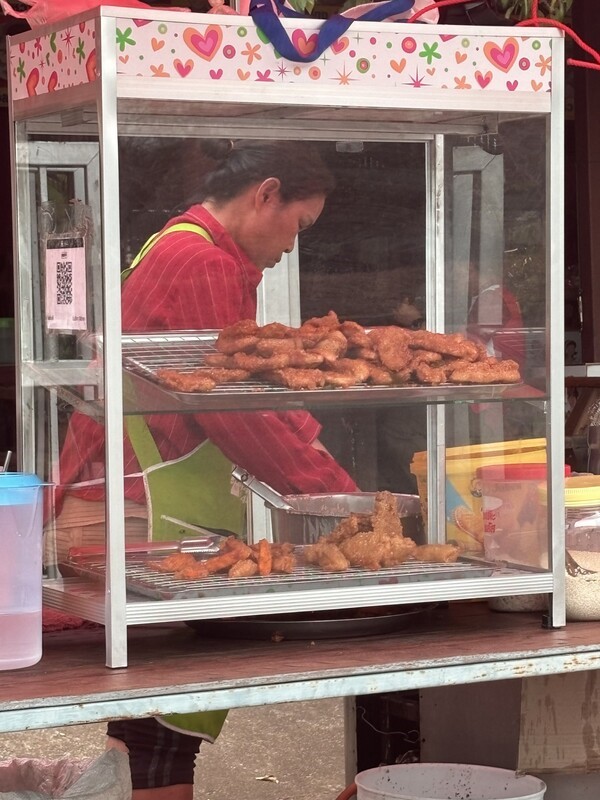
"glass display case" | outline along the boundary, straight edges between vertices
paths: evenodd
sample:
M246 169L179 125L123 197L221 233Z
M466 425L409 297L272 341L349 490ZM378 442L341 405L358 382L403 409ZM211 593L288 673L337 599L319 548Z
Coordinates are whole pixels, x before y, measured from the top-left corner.
M107 7L9 40L18 334L19 448L22 468L56 484L56 502L46 519L44 603L106 625L108 666L125 666L129 624L411 604L471 598L548 595L548 625L564 625L563 282L563 39L555 30L474 28L358 22L316 61L302 65L281 58L250 18L148 10L131 17L125 10ZM321 215L258 285L258 331L273 321L287 326L288 338L334 317L337 332L359 331L371 343L368 357L348 340L346 358L371 360L371 370L342 387L331 383L283 386L263 372L204 391L164 383L162 369L192 375L218 347L219 329L140 328L121 319L121 274L148 238L194 202L202 176L213 166L205 144L213 139L281 141L313 144L336 184ZM197 445L223 427L235 439L236 421L286 417L307 410L319 422L323 443L361 489L357 495L280 493L252 470L251 445L236 440L227 450L232 488L246 514L240 537L253 549L261 539L285 546L295 556L292 570L233 579L224 572L189 578L156 569L169 552L194 551L196 563L210 563L232 529L172 511L155 519L143 498L148 469L123 446L135 427L161 433L168 451L169 425L196 426ZM352 512L364 516L393 493L404 532L419 548L441 546L444 557L355 564L331 570L309 560L310 547ZM486 468L536 465L530 478L488 497ZM405 348L411 365L389 367L387 379L374 380L373 359L385 367L383 335ZM297 46L309 47L320 22L282 23Z

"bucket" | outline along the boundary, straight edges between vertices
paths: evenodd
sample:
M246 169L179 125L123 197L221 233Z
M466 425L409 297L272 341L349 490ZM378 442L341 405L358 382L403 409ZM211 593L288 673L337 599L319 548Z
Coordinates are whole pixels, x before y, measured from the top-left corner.
M467 553L483 555L484 528L481 483L477 478L477 471L480 467L508 463L544 463L546 459L546 439L536 438L448 448L446 450L446 540L456 543ZM410 467L411 473L415 476L422 509L423 520L427 522L427 451L415 453Z
M511 770L473 765L434 763L415 763L380 767L364 771L356 775L357 800L542 800L546 790L546 784L534 776L519 774Z
M0 670L14 669L33 665L41 659L42 650L42 488L45 484L34 474L6 472L0 472Z

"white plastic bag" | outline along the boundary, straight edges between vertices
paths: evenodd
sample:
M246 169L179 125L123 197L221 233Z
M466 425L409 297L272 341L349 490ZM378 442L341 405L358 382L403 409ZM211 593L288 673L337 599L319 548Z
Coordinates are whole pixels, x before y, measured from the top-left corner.
M17 758L10 761L0 762L0 800L54 800L59 797L68 800L131 800L132 792L130 768L127 754L115 749L110 749L97 759L85 759L75 760L68 757L58 760L33 759Z

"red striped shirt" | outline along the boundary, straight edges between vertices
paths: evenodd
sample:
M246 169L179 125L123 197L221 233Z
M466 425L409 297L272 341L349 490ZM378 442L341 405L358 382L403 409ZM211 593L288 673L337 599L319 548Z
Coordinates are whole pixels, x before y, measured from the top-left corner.
M212 243L192 231L171 232L157 242L132 273L123 287L122 304L123 332L134 333L167 330L198 330L224 327L240 319L255 319L257 307L256 289L263 275L216 220L199 204L168 223L191 222L201 225L212 235ZM356 491L357 487L351 477L327 454L310 446L320 432L320 424L307 412L213 412L198 414L161 414L146 416L147 422L164 461L182 457L208 437L229 459L283 494ZM104 476L105 429L91 418L75 412L72 416L61 455L61 483L63 487ZM129 442L124 440L125 476L125 497L140 503L145 501L143 480L135 475L140 468ZM104 492L101 484L78 488L77 495L92 500L103 498Z

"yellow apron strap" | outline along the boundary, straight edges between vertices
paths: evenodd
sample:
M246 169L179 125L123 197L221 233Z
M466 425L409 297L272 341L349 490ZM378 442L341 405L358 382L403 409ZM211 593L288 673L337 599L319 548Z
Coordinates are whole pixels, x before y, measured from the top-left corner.
M144 244L129 266L121 271L121 283L124 283L155 243L165 235L172 232L183 231L188 231L196 233L211 243L213 242L211 235L202 227L194 223L178 223L152 235Z

